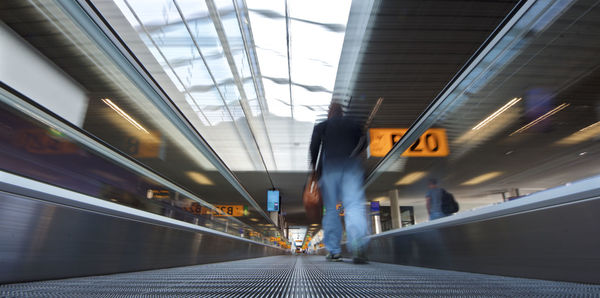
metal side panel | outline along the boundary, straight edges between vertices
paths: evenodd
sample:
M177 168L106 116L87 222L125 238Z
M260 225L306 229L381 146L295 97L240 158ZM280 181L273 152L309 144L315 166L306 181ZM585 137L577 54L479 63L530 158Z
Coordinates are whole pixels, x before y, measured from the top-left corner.
M207 232L186 230L138 221L44 201L0 191L0 253L0 283L6 283L105 274L217 262L258 257L285 253L281 249Z
M512 214L474 221L442 224L372 237L369 252L369 258L374 261L434 268L541 279L579 282L600 283L600 215L600 197L593 198Z

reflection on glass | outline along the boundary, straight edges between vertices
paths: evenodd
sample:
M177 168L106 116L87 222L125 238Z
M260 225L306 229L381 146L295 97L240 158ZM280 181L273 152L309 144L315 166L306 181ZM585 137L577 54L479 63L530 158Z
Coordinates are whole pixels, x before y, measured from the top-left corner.
M68 131L42 126L10 111L0 121L16 121L4 125L17 125L19 135L8 135L2 145L13 155L5 155L6 161L2 166L4 170L114 202L198 224L236 235L267 241L268 237L280 235L276 228L253 225L249 218L259 219L259 223L266 224L270 221L246 193L235 188L224 174L218 171L211 156L203 154L198 136L164 108L162 98L138 77L131 74L127 64L113 56L80 27L76 22L53 2L26 4L32 13L40 13L39 21L22 26L8 24L20 37L24 47L33 48L35 35L55 27L60 33L48 37L48 44L61 44L60 50L69 51L68 61L57 61L51 66L77 84L84 95L87 109L83 109L81 128L96 140L101 140L100 148L88 148L64 136ZM228 133L232 126L244 130L243 124L236 122L243 114L238 98L239 92L232 83L228 65L212 74L206 70L205 58L223 62L220 42L211 20L201 6L199 11L186 10L200 15L189 16L198 20L188 28L201 32L212 27L215 35L202 39L191 40L189 32L182 24L180 11L172 4L161 9L158 1L143 1L140 15L127 14L128 19L146 24L141 34L128 34L135 37L137 43L131 48L144 50L142 57L150 57L165 64L164 78L172 78L169 85L160 85L166 90L179 90L179 95L172 98L175 103L196 104L189 110L199 115L189 121L195 124L216 126L212 134L231 137L227 145L231 148L243 148L249 136L244 138L232 136ZM34 49L35 55L53 57L59 50L52 46ZM194 40L208 49L200 55ZM106 7L108 3L118 9L113 2L99 1L99 6ZM19 127L30 122L30 134ZM198 212L192 212L202 201L207 202ZM191 5L192 1L177 1L181 5ZM125 7L136 3L120 1ZM205 104L217 108L202 110ZM25 66L35 70L35 62ZM230 207L236 210L234 215L228 213ZM36 97L26 99L36 103Z
M476 130L480 129L486 125L511 107L517 103L522 99L520 98L513 98L513 99L509 101L506 105L503 106L485 119L472 128L472 130Z
M432 111L423 128L446 128L450 152L448 157L410 157L400 154L389 161L403 166L381 174L369 188L378 189L374 184L397 185L398 205L413 206L417 223L427 221L428 215L425 206L428 178L437 178L441 187L454 194L460 205L461 212L517 199L526 200L529 194L600 174L600 86L597 82L600 77L600 47L592 36L600 36L600 27L588 25L600 18L598 4L570 1L539 1L533 4L483 55L441 99L441 104ZM384 203L394 194L375 191L373 197ZM406 139L403 144L416 141Z
M146 133L149 134L149 132L130 116L126 113L109 99L105 98L101 100L105 103L122 117L138 129L141 130Z
M138 209L192 223L205 226L212 218L192 212L186 212L189 204L200 204L173 191L148 178L140 176L109 161L73 141L62 132L54 128L42 125L1 103L0 108L0 125L3 129L0 139L0 169L64 188ZM231 229L227 230L226 226L234 224L230 221L223 221L215 225L216 229L231 233ZM201 207L211 210L209 205Z

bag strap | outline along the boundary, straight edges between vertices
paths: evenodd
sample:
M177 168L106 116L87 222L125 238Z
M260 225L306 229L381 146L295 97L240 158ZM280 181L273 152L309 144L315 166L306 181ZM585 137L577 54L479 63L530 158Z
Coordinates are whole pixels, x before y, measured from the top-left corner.
M321 138L318 152L317 157L315 164L315 176L319 170L319 166L323 149L323 140L326 134L327 128L328 120L326 120L324 129L322 135L321 133Z

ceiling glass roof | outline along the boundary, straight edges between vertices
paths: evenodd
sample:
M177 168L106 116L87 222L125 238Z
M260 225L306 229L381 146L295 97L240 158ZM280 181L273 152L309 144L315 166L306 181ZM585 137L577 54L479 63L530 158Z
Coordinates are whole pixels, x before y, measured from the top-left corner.
M159 83L208 142L232 170L305 171L308 167L308 147L312 128L317 118L323 118L331 99L352 0L317 1L313 0L288 0L274 1L252 0L113 0L118 8L111 11L104 6L103 15L111 14L109 21Z

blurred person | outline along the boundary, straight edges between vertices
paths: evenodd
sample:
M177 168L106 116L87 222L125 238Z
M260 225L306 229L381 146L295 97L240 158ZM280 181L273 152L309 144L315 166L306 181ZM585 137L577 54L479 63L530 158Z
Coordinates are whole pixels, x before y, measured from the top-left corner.
M442 204L443 188L439 188L437 180L438 179L432 178L428 180L428 187L429 189L426 195L426 205L430 220L441 218L447 216L442 210Z
M345 222L347 238L347 247L352 252L354 263L367 263L366 253L368 228L365 205L365 196L363 187L364 175L360 153L365 147L364 133L361 127L351 119L344 117L342 107L339 103L332 103L329 108L328 119L316 125L313 131L310 148L312 169L320 174L319 184L324 205L326 210L322 220L324 235L323 241L328 252L327 261L341 261L341 254L342 224L336 209L336 204L341 201L345 210ZM318 160L319 169L315 169Z

